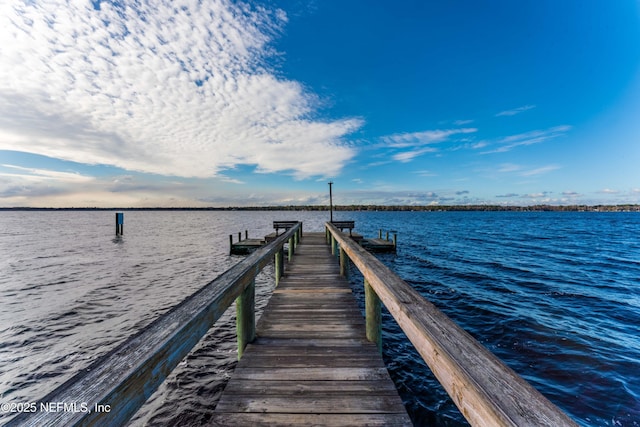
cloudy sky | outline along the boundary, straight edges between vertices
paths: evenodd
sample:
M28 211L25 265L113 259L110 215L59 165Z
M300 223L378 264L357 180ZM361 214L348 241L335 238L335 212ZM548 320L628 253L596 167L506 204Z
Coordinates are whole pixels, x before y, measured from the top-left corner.
M640 203L640 2L636 0L534 0L370 1L366 0L278 1L181 0L125 1L46 0L41 2L11 0L0 3L0 206L89 206L112 207L167 206L230 206L328 203L328 180L333 180L336 204L452 204L485 203L507 204Z

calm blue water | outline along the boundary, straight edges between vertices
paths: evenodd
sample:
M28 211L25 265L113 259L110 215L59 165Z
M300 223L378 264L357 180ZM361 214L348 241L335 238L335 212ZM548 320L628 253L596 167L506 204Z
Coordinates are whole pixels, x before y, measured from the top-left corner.
M337 212L335 219L356 219L356 230L367 237L376 237L379 229L398 231L398 255L383 254L379 258L583 426L640 426L640 214L632 213L384 212ZM114 239L113 212L0 212L0 403L36 400L238 261L240 257L228 256L228 234L246 230L256 237L269 233L272 220L302 219L305 230L320 230L328 215L322 212L125 212L124 238ZM131 425L166 424L198 425L205 423L235 364L235 326L231 309L139 412ZM463 419L388 314L383 331L385 360L416 425L466 425ZM272 267L267 267L256 283L261 308L273 286ZM353 271L352 282L356 293L361 293L361 278Z

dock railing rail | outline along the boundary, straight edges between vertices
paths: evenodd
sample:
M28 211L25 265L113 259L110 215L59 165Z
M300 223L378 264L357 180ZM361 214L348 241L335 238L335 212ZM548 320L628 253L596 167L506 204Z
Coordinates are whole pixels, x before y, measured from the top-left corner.
M340 256L341 273L346 274L348 263L352 262L364 276L366 324L367 338L381 347L381 302L385 306L417 350L469 423L473 426L493 427L498 426L578 426L568 416L458 325L377 259L328 221L326 225L326 235L333 253Z
M275 257L276 281L282 276L284 269L284 245L288 242L288 254L290 259L301 237L302 223L298 222L269 244L260 248L158 318L149 325L58 387L31 407L8 422L7 426L65 426L80 425L123 426L137 411L178 364L200 340L232 303L236 300L237 318L238 352L240 358L247 343L255 339L255 276Z

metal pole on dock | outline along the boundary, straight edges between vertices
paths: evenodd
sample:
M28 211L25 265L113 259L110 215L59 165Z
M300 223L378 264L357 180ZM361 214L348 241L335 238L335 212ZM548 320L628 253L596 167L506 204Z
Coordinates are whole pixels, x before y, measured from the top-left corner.
M329 184L330 198L330 222L333 222L333 214L332 195L332 188L333 182L331 181L327 184Z

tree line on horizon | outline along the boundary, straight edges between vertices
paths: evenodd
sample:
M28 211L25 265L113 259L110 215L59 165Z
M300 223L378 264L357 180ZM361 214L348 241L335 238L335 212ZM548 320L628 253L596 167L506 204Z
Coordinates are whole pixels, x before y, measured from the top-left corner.
M536 211L607 212L640 212L640 205L636 204L601 205L540 205L518 206L495 205L363 205L333 205L333 211L429 211L433 212L442 211L511 211L515 212ZM99 207L65 207L61 208L45 207L0 207L0 211L63 211L67 210L86 211L113 211L118 210L129 211L236 211L329 211L330 207L326 205L275 205L273 206L247 206L211 207L121 207L117 208L111 207L107 208Z

